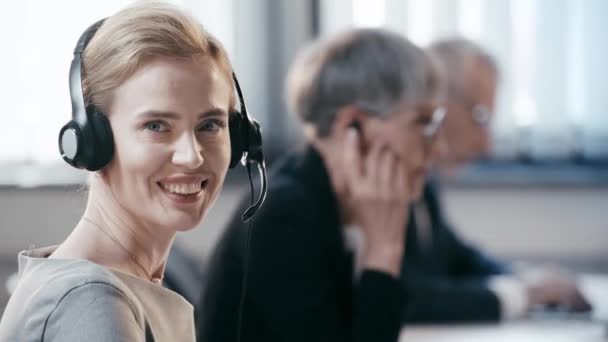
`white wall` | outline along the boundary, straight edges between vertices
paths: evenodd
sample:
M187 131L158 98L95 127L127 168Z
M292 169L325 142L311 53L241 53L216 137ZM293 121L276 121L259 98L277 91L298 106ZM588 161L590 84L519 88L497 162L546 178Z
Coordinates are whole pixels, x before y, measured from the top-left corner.
M608 222L604 216L608 207L608 188L514 188L493 189L489 188L463 189L446 190L444 203L448 214L456 228L465 236L469 237L494 253L508 257L529 257L566 259L570 258L581 259L587 258L602 259L608 264Z

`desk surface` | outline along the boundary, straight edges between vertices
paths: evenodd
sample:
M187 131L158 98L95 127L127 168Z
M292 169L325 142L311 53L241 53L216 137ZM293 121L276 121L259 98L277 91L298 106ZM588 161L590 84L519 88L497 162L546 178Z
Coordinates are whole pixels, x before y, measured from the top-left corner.
M522 320L505 322L494 324L432 325L418 326L409 326L404 328L400 337L400 342L438 341L463 342L533 342L537 341L548 342L587 342L598 341L603 342L608 341L608 275L583 275L580 279L581 290L593 304L594 308L593 312L585 318L565 315L550 315Z

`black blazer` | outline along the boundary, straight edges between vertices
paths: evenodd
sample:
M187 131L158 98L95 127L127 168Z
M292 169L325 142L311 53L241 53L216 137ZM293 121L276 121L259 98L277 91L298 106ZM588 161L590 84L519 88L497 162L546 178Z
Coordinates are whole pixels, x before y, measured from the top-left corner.
M436 182L428 182L425 186L421 211L412 210L406 240L406 250L402 267L402 280L406 286L408 294L408 304L405 310L404 318L405 322L426 323L469 321L497 321L500 316L500 306L497 296L485 286L488 276L509 271L498 262L486 256L474 247L461 239L457 235L446 221L440 204ZM432 238L425 240L418 235L419 229L415 226L423 220L431 232ZM420 219L420 212L427 215L427 220ZM422 241L431 241L426 244Z
M248 278L242 326L242 341L290 341L335 341L397 341L406 299L401 281L385 273L365 270L353 281L352 255L345 248L336 200L331 189L327 172L318 153L309 146L305 151L292 154L277 165L270 174L270 183L267 201L253 219ZM208 281L197 309L197 332L199 341L236 341L238 305L240 300L243 263L243 253L248 229L239 219L248 199L244 200L221 239L211 258L207 276Z

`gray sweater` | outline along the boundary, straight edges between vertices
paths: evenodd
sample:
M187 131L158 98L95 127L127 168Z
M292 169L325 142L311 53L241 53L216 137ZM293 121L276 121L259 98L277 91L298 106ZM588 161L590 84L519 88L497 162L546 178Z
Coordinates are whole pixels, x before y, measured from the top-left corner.
M84 341L88 342L127 341L146 341L146 328L152 334L156 342L173 341L195 341L192 305L176 293L144 280L82 259L50 259L46 257L52 253L55 248L51 247L22 252L19 255L19 279L17 287L6 308L0 323L0 342L9 341Z

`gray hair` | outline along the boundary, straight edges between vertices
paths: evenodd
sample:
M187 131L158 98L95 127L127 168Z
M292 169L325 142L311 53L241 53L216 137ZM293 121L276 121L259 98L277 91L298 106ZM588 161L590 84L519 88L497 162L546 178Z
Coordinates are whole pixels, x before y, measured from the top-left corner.
M442 63L447 83L451 89L462 89L463 84L466 80L465 74L471 70L471 67L474 67L474 62L479 62L488 67L497 77L499 74L499 69L496 60L486 51L479 45L471 41L464 38L457 37L440 40L435 42L429 46L430 53L438 59Z
M429 55L399 34L379 29L358 29L346 32L327 40L320 40L312 43L300 52L293 63L288 73L286 95L290 111L297 114L301 120L314 125L318 136L323 137L328 135L338 110L349 105L354 105L375 116L386 116L395 106L403 102L414 103L428 96L433 87L437 87L438 79L435 69Z

